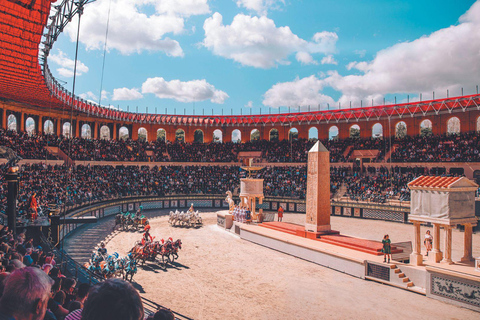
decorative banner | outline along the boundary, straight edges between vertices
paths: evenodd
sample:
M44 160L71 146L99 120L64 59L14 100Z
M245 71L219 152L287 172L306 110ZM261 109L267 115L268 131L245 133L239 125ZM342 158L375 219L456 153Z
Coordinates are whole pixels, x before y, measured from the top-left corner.
M177 208L178 207L178 203L177 200L172 200L171 203L171 207L173 208Z
M281 203L279 204L284 210L288 210L287 205L286 203Z
M186 201L184 200L180 200L180 202L179 207L184 208L186 207Z
M352 214L351 215L352 208L346 207L344 207L343 214L345 216L351 216Z
M128 205L127 204L123 204L123 206L122 211L125 212L128 210Z
M219 199L215 200L215 207L221 207L221 200L217 200Z
M361 215L361 209L359 208L354 208L354 216L356 217L360 217Z
M306 212L306 204L304 203L297 203L297 212Z
M338 206L336 206L335 209L335 215L341 215L341 211L342 207Z
M138 210L141 204L142 203L137 202L136 204L135 202L135 210Z
M455 278L455 279L439 275L435 275L431 274L430 284L431 282L430 290L431 294L457 301L465 303L476 307L480 307L480 287L478 284L470 283L461 278Z
M271 206L272 210L277 211L278 209L278 203L276 202L271 202Z
M128 206L128 211L133 211L134 209L134 204L133 203L129 203Z
M169 204L169 200L165 200L164 203L164 208L169 208L170 207Z
M290 212L294 212L295 210L295 203L289 203L289 207L288 207Z

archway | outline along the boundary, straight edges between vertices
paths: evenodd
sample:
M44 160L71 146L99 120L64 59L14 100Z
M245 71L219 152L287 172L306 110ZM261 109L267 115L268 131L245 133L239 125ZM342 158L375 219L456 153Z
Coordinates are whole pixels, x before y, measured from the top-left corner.
M308 135L309 133L308 137L309 139L313 139L318 140L318 129L315 127L311 127L309 130Z
M250 137L250 141L259 141L260 139L260 131L257 129L253 129L251 132Z
M44 123L44 134L54 134L54 125L52 121L50 120L46 120Z
M25 129L28 134L31 135L35 133L35 120L33 118L29 117L28 117L25 122Z
M157 141L164 142L166 142L166 133L165 129L158 129L157 132Z
M91 139L92 135L91 134L91 128L89 124L83 124L81 128L81 137L85 139Z
M428 136L432 134L432 123L430 120L426 119L420 123L420 135L423 136Z
M480 117L478 117L476 123L476 131L479 132L480 132Z
M203 143L204 139L204 134L202 130L198 129L194 132L194 143Z
M178 129L177 131L176 129L175 136L175 141L178 142L183 142L181 143L185 142L185 134L184 130L180 129Z
M110 138L110 129L107 125L103 125L100 129L100 139L103 140L109 140Z
M405 122L401 121L397 123L395 127L395 137L399 139L402 139L407 136L407 126Z
M289 141L299 140L298 139L298 129L294 128L291 128L288 133Z
M231 138L233 143L241 143L241 131L237 129L236 129L232 131Z
M448 120L447 125L447 134L459 134L460 132L461 126L460 119L457 117L452 117Z
M379 123L377 123L372 126L372 138L382 138L383 136L383 126Z
M329 140L338 140L339 130L337 126L331 126L329 129Z
M138 129L138 140L141 141L147 141L148 139L148 132L146 128L142 127Z
M349 130L349 137L352 138L356 138L354 139L360 138L360 126L356 124L354 125L352 125Z
M279 133L277 129L274 128L270 130L269 135L269 141L275 142L279 141Z
M223 132L219 129L217 129L213 131L213 142L215 142L222 143L223 141Z
M17 130L17 120L15 116L16 115L10 114L7 119L7 126L8 130L18 131Z
M63 136L67 137L65 138L70 138L72 136L71 131L71 126L70 122L65 122L62 127L62 132Z
M119 139L123 140L127 140L129 137L129 131L127 127L123 126L119 129Z

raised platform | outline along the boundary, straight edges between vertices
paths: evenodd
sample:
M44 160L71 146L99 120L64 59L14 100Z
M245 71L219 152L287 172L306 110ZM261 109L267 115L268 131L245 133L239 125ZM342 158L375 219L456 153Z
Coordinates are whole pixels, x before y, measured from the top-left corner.
M381 251L383 247L381 241L376 241L340 235L338 231L332 231L327 234L318 233L318 237L310 237L308 232L305 231L305 227L301 225L284 222L267 222L259 225L259 226L270 229L305 238L309 238L314 240L339 246L346 248L351 249L378 256L383 254ZM404 251L393 246L392 246L392 254L400 253Z

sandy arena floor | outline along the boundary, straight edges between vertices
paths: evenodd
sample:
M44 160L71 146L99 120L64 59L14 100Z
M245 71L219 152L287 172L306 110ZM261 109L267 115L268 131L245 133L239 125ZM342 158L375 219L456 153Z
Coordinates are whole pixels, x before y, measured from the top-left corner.
M179 255L178 263L164 271L151 264L139 269L133 283L143 296L194 319L410 319L479 319L478 313L434 300L427 297L377 283L363 280L245 241L216 227L216 213L202 213L204 226L198 229L176 228L169 226L167 216L151 219L151 234L157 238L182 239L183 247ZM396 223L332 217L332 227L342 233L380 240L384 233L389 233L393 242L410 240L413 236L413 226ZM121 232L106 245L109 251L125 255L135 241L141 238L141 233ZM283 221L303 223L304 215L287 214ZM478 234L474 236L474 256L480 255L480 238ZM463 248L461 234L454 231L454 247ZM454 259L461 257L460 251L454 250Z

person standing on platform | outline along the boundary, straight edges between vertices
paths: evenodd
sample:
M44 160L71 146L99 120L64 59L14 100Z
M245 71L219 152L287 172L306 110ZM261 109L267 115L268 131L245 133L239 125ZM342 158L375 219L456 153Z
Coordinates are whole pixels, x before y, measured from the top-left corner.
M388 263L390 263L391 255L391 241L388 234L386 234L383 239L382 242L383 247L382 250L384 257L384 262L386 262L386 258L388 257Z
M433 236L430 234L430 230L427 230L425 236L424 244L426 248L427 252L426 256L428 256L429 251L433 250L432 249L433 240Z
M30 207L32 211L31 220L33 221L37 219L38 215L37 208L38 208L38 204L36 198L36 193L33 193L33 194L30 201Z
M278 210L278 222L281 222L282 221L283 217L284 210L282 206L280 206Z

